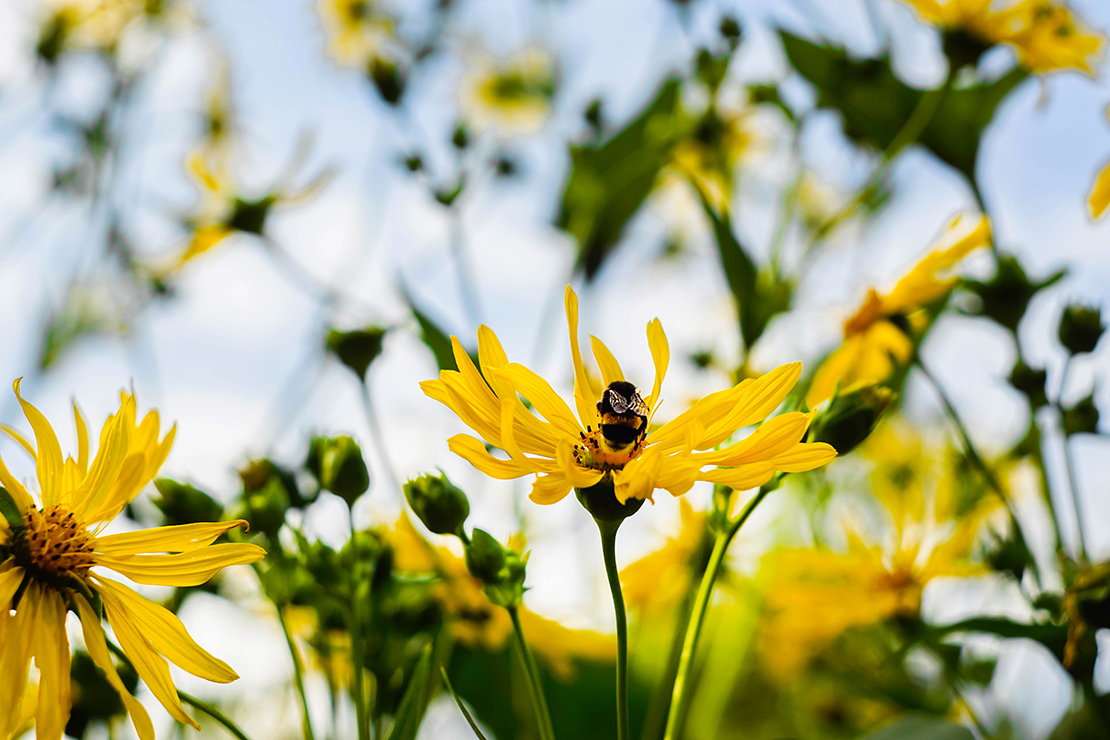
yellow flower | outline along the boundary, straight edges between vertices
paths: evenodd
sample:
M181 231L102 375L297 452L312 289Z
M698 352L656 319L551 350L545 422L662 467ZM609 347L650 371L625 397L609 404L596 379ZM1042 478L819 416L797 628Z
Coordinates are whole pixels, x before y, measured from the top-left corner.
M1105 212L1110 205L1110 162L1097 175L1088 198L1088 204L1092 218L1099 219Z
M100 616L90 604L97 596L118 641L143 681L176 720L200 728L183 710L171 678L166 659L189 673L223 684L237 679L236 672L195 643L176 616L102 573L104 569L115 571L140 585L193 586L202 584L226 566L256 562L266 554L253 544L211 544L222 534L247 522L199 523L107 535L101 533L155 475L171 449L174 428L159 441L159 415L153 410L137 424L135 397L122 392L120 409L103 425L98 450L90 465L89 437L84 420L74 407L78 444L77 459L63 458L57 437L44 415L19 396L19 383L15 381L15 393L34 432L35 445L14 430L7 430L36 460L38 503L0 460L0 483L10 496L0 528L0 737L8 737L14 731L32 657L39 673L36 725L39 740L61 739L70 712L69 645L65 624L67 608L73 608L80 619L86 649L121 697L142 740L155 737L147 711L127 692L109 656Z
M925 21L947 31L963 30L985 45L1006 44L1014 48L1022 65L1034 74L1074 68L1093 75L1093 63L1103 44L1103 36L1090 30L1075 18L1066 5L1050 0L1017 0L999 8L996 0L906 0Z
M869 438L864 452L875 464L871 489L888 514L879 544L868 544L853 527L847 526L848 551L840 553L825 549L782 549L771 552L764 560L762 575L767 585L765 601L769 614L760 640L771 672L782 679L799 669L822 648L849 628L867 626L895 617L918 618L924 586L938 577L978 575L986 569L967 560L984 519L1003 504L995 495L984 498L963 515L958 514L956 497L957 471L943 455L925 447L912 428L885 423Z
M735 168L742 155L749 151L753 140L753 128L750 122L750 111L745 109L729 112L711 106L698 120L690 135L676 145L671 155L672 166L679 172L692 179L695 185L718 210L727 210L731 197Z
M641 613L656 612L673 609L690 590L693 584L694 568L699 555L707 560L712 539L706 524L705 512L696 512L684 498L680 501L681 529L677 536L669 539L660 549L636 561L624 568L620 575L625 602L630 609Z
M550 109L550 102L555 89L555 77L551 56L540 49L528 48L507 59L501 60L483 55L474 60L473 69L464 83L461 103L465 119L478 131L493 127L504 133L516 131L533 132L542 127Z
M379 6L376 0L320 0L317 7L328 41L328 55L339 65L365 70L375 58L381 57L393 42L394 22Z
M656 369L651 393L644 398L626 379L616 359L596 336L590 339L606 388L595 387L589 378L578 345L578 298L568 285L565 297L574 371L574 397L578 418L546 381L522 365L509 362L494 332L484 325L478 329L480 373L455 336L451 341L459 371L441 371L439 379L420 383L426 395L446 405L483 439L463 434L450 438L449 448L492 477L506 480L536 474L530 498L538 504L552 504L564 498L573 488L586 489L605 481L611 483L620 504L632 499L651 499L657 487L682 496L698 481L720 483L741 491L756 487L770 479L776 471L803 472L825 464L837 454L828 444L801 442L812 418L808 413L785 413L766 421L754 432L735 444L724 445L740 429L764 420L785 398L801 373L800 363L792 363L703 398L673 420L652 431L647 431L658 405L669 358L669 346L658 318L647 324L648 342ZM491 456L483 440L509 454L508 460ZM526 408L518 395L528 400L539 415Z
M882 382L891 376L897 365L907 362L912 356L915 345L910 333L924 328L923 308L947 295L955 286L957 278L940 279L936 273L952 267L973 250L991 244L991 232L988 220L982 216L970 230L958 228L958 220L951 224L943 243L928 255L897 283L888 295L880 295L874 288L870 289L862 307L844 324L844 340L841 346L830 354L818 370L807 394L807 404L812 408L832 396L838 385L840 394Z

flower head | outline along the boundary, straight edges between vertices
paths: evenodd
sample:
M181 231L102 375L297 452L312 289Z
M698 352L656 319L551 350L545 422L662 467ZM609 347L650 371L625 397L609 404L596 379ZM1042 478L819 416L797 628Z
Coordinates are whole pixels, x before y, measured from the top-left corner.
M139 584L189 587L202 584L226 566L256 562L266 553L253 544L212 544L219 536L247 522L198 523L106 535L102 531L155 476L173 444L174 428L159 441L159 415L153 410L137 423L135 396L122 392L120 410L104 423L95 457L91 459L86 424L75 406L78 458L64 457L52 427L38 409L20 397L18 380L14 389L35 436L34 444L14 430L7 430L35 459L39 493L36 499L0 459L0 483L8 493L0 528L0 738L14 731L32 657L39 672L36 733L42 740L61 739L70 712L70 651L65 625L67 609L74 609L80 619L87 651L122 698L141 740L154 738L152 723L144 708L127 692L109 656L101 618L91 604L99 600L117 639L143 681L177 721L200 727L184 712L169 673L168 660L189 673L224 684L238 678L233 670L195 643L176 616L103 573L112 570Z
M503 133L536 131L542 126L548 114L555 89L555 74L550 54L537 48L528 48L509 58L502 60L483 55L475 60L473 69L463 87L462 107L465 117L478 130L494 128Z
M366 70L393 42L394 22L382 9L376 0L319 0L318 11L328 39L328 55L339 65Z
M479 327L479 371L455 337L451 340L459 371L441 371L439 379L420 384L426 395L445 404L483 439L460 433L449 440L450 449L493 478L510 479L535 474L530 499L548 505L562 499L573 489L589 489L603 482L611 484L618 503L652 498L657 487L677 496L685 493L698 481L720 483L742 491L762 485L778 471L799 472L822 466L837 454L829 444L801 443L812 415L798 412L785 413L763 422L756 431L731 445L727 442L738 430L762 421L782 403L801 373L800 363L792 363L703 398L673 420L651 431L650 423L660 403L660 391L669 360L669 346L658 318L647 324L648 342L656 370L651 392L645 397L625 377L616 359L599 339L591 337L592 349L606 387L595 386L587 372L578 343L578 300L568 285L565 298L574 372L574 400L577 416L544 379L522 365L509 362L492 329ZM486 450L486 442L507 452L508 459L496 458ZM526 398L539 415L526 408L520 397Z
M838 385L841 393L885 381L892 375L897 365L907 362L914 352L913 333L923 328L923 308L949 294L956 284L956 278L940 278L937 273L952 267L974 249L989 245L991 241L990 225L986 218L982 216L970 230L958 227L958 219L949 227L945 242L924 258L885 295L871 288L862 306L844 325L844 343L832 352L817 371L807 396L807 403L811 408L832 396Z
M985 47L1003 43L1014 48L1023 67L1036 74L1067 69L1075 69L1093 74L1093 63L1103 44L1103 36L1090 30L1077 19L1065 5L1055 0L1020 0L999 6L994 0L907 0L925 21L947 31L963 31Z

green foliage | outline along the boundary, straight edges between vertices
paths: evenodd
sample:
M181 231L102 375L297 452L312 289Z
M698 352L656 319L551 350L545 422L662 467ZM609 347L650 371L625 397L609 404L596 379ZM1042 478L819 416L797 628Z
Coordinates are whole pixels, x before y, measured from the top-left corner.
M1008 380L1012 386L1027 397L1031 409L1035 411L1048 403L1046 390L1047 374L1045 370L1031 368L1020 358L1016 361Z
M638 210L653 187L660 171L669 160L671 148L681 134L679 127L679 93L682 83L673 77L663 84L653 100L639 116L618 133L605 142L572 145L570 149L571 169L563 193L556 225L570 234L578 243L576 268L583 271L587 279L592 279L619 241L627 223Z
M450 336L424 312L417 308L410 300L410 308L419 325L421 339L433 354L440 370L459 370L455 360Z
M996 261L997 265L995 274L989 281L965 280L962 284L980 299L978 314L987 317L1016 334L1019 323L1026 312L1030 301L1040 291L1055 284L1066 275L1066 270L1061 270L1040 281L1031 281L1019 261L1012 254L998 254Z
M967 728L936 717L925 715L911 714L882 729L865 736L865 740L973 740L974 736Z
M0 486L0 515L2 515L10 528L14 531L20 531L25 525L22 513L16 505L10 493L5 489Z
M314 437L310 444L306 468L315 476L320 487L340 497L351 507L356 499L368 490L370 482L369 472L357 442L349 436L333 437Z
M428 644L424 649L413 671L406 690L394 718L394 722L386 740L414 740L431 696L433 673L431 668L433 656L432 645Z
M166 478L158 478L153 482L160 496L152 501L161 512L167 525L177 525L198 522L219 522L223 514L223 508L220 503L207 494L191 485Z
M1101 312L1099 308L1073 304L1066 307L1061 317L1058 333L1061 344L1072 354L1088 353L1093 351L1106 328L1101 317Z
M486 531L475 528L465 544L465 562L471 575L483 582L483 590L493 604L503 607L514 607L520 604L523 597L528 554L522 555L511 549L503 546Z
M817 89L817 106L832 109L841 113L845 134L855 141L886 150L896 139L927 93L910 87L899 80L892 70L888 53L877 59L854 60L841 48L827 44L816 44L784 31L779 31L783 46L791 66ZM1029 74L1020 68L1016 68L996 81L976 83L964 88L947 90L917 140L942 160L961 172L973 183L980 141L984 130L991 121L999 104Z
M117 691L113 688L99 668L85 651L79 650L72 655L70 667L70 676L72 683L77 690L73 692L73 706L65 730L66 735L77 738L83 737L90 724L97 722L107 723L123 720L127 714ZM138 684L138 675L129 663L121 663L117 669L124 686L133 694Z
M1069 437L1076 434L1097 434L1100 415L1097 407L1094 402L1093 392L1070 407L1064 407L1062 415L1062 424L1064 432Z
M469 502L464 492L450 482L444 473L439 476L425 475L405 483L403 487L405 497L410 507L424 525L432 532L438 534L460 534L470 511Z
M896 399L896 394L888 389L880 386L867 386L850 393L836 396L827 408L814 423L810 437L812 441L829 443L842 456L854 449L870 435L887 407Z

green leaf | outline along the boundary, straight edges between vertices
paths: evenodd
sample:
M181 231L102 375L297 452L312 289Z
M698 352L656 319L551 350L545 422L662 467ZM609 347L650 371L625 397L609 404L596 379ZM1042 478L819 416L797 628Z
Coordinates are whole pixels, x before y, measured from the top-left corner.
M430 693L429 689L433 651L432 644L428 642L414 668L409 682L394 718L395 719L386 740L414 740L428 703Z
M481 740L488 740L481 731L473 717L461 699L452 686L445 668L441 665L440 669L445 685L447 689L454 699L457 705L477 737Z
M870 733L864 736L865 740L973 740L974 736L967 728L947 721L941 718L920 714L911 714L902 718L878 731Z
M1021 623L998 617L977 617L934 628L945 635L960 632L980 632L993 634L1006 638L1024 638L1033 640L1042 644L1062 660L1067 639L1067 625Z
M6 489L0 487L0 513L8 523L10 528L14 531L18 531L24 527L25 523L22 515L10 494Z
M884 150L892 143L927 91L917 90L900 81L892 70L888 53L877 59L852 60L841 48L825 44L815 44L781 30L780 35L787 57L794 69L817 88L817 107L836 110L842 114L845 134L855 141ZM948 90L917 141L973 181L981 136L1001 102L1029 73L1017 67L996 81L979 83L964 88Z
M450 337L434 322L423 312L410 304L412 312L419 324L421 332L421 337L426 346L432 351L440 370L459 370L454 358Z
M680 80L673 78L664 83L655 98L637 118L605 142L576 145L570 147L571 168L564 190L556 225L575 238L579 246L576 268L584 271L587 279L592 279L621 238L625 225L639 209L654 186L657 176L668 160L672 146L679 139L686 124L679 105Z

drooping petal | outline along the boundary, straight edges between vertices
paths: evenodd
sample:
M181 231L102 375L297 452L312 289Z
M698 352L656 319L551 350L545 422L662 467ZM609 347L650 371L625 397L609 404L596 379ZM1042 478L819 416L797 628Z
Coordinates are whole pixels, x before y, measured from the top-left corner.
M755 488L764 484L775 474L775 466L770 463L759 462L732 468L718 468L698 474L698 479L714 483L719 483L740 491Z
M147 585L197 586L203 584L225 567L248 564L261 560L265 555L265 551L256 545L245 543L227 543L213 545L194 551L170 555L150 554L140 554L123 557L103 555L97 557L97 564L112 569L138 583Z
M9 616L7 611L2 615L6 622L4 640L0 644L0 737L8 737L16 728L11 725L18 721L20 703L25 690L33 649L39 598L39 588L32 586L25 591L14 616Z
M127 610L111 592L97 586L97 590L102 596L108 622L112 627L121 647L142 680L174 719L200 730L199 724L185 713L172 680L166 660L157 653L133 622Z
M1090 214L1093 219L1100 219L1110 205L1110 163L1099 172L1088 197L1088 203Z
M6 434L22 446L26 452L30 455L32 459L36 459L36 447L25 436L13 427L6 424L0 424L0 429Z
M625 378L617 360L600 339L591 335L591 345L594 356L602 375L603 382L606 387L615 381L623 381Z
M777 470L790 473L798 473L812 470L827 463L837 456L837 452L830 444L813 442L811 443L798 443L785 453L775 457L773 462Z
M97 577L101 591L109 591L127 611L130 619L152 647L168 660L187 672L204 679L218 683L229 683L237 679L238 675L227 664L213 656L198 645L188 633L180 619L166 609L147 600L129 588L107 578Z
M70 714L71 703L70 692L70 648L65 624L67 609L61 596L56 590L44 588L41 592L40 607L35 634L35 664L39 671L38 706L36 717L36 737L40 740L61 740Z
M591 384L583 362L578 339L578 299L572 288L568 285L565 292L564 299L575 376L574 385L574 394L576 406L581 424L585 426L597 427L597 413L596 406L598 399Z
M0 565L0 621L9 616L12 598L24 578L25 572L23 568L14 565L14 559L10 557Z
M132 696L121 679L112 661L106 644L105 635L99 618L81 594L74 594L73 599L76 606L82 629L86 649L93 661L104 673L110 685L115 689L129 714L140 740L155 740L154 728L149 715L141 703Z
M655 376L651 393L645 400L648 406L653 409L659 400L659 396L669 363L669 344L660 322L657 317L647 324L647 335L649 347L655 368Z
M789 412L768 420L747 437L740 441L719 450L696 454L697 459L704 465L736 466L772 460L790 451L801 439L809 425L813 413Z
M20 512L25 512L34 506L34 502L31 496L26 489L10 472L0 457L0 484L8 491Z
M563 439L557 447L556 454L556 467L575 488L585 488L595 485L604 476L603 472L582 467L578 462L574 452L574 444L568 439Z
M537 475L529 496L530 500L537 504L546 505L557 503L567 496L573 487L561 472L554 472L546 475Z
M452 437L448 440L449 449L472 464L477 469L493 478L504 480L513 479L535 472L535 468L531 465L520 460L504 460L491 456L481 441L469 435L460 434Z
M938 272L952 267L975 249L988 246L992 243L992 233L989 220L984 216L980 216L969 223L958 217L949 224L941 241L935 249L910 270L895 286L889 295L883 298L882 305L884 313L909 312L942 296L954 285L953 280L938 277Z
M40 488L41 499L45 507L58 504L63 462L61 450L57 437L44 415L35 407L20 397L20 378L12 385L24 413L32 427L35 435L37 448L36 461L36 470Z
M234 528L249 526L246 520L211 523L202 522L140 530L98 537L91 544L96 552L119 557L143 553L168 552L186 552L208 546L220 536Z

